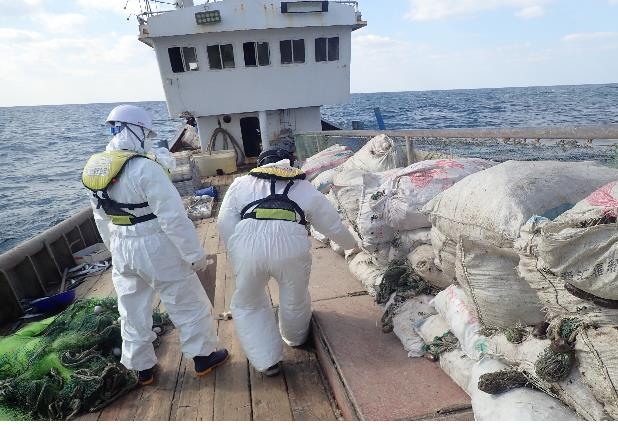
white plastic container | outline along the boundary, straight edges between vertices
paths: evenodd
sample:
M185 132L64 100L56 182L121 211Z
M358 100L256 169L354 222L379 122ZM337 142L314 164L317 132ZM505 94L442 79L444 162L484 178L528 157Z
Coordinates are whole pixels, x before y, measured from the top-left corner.
M214 176L218 174L229 174L237 171L235 150L221 150L219 151L212 151L210 154L208 153L197 154L193 155L193 160L199 170L200 177ZM218 173L216 170L222 170Z

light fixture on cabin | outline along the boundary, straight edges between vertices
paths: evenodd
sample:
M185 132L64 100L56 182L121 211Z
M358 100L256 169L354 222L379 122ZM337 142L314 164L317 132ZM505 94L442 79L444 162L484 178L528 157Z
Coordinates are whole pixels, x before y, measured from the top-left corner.
M199 25L212 24L221 22L221 16L219 10L212 10L208 11L195 12L195 16L196 22Z
M282 1L281 4L281 13L307 13L324 12L328 12L329 1Z

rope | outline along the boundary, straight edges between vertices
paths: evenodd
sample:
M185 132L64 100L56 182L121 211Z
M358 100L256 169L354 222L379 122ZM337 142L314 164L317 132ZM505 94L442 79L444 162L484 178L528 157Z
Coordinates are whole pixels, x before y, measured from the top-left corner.
M245 156L243 151L239 144L232 134L222 127L217 127L213 132L210 138L207 150L210 155L215 146L217 136L222 133L223 137L223 148L226 149L228 148L228 139L232 144L235 152L236 162L237 165L241 165L245 163Z

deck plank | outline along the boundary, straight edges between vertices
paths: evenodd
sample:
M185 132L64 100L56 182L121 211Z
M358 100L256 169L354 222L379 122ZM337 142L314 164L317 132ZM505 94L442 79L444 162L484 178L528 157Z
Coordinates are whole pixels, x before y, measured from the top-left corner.
M219 321L219 329L220 347L229 349L231 355L226 365L215 369L216 376L214 420L252 420L251 401L249 390L249 381L248 362L238 341L232 321ZM216 311L227 311L234 288L234 275L227 254L219 254L217 265L217 281L215 298L216 304Z
M98 276L90 276L76 288L76 297L80 298L105 297L110 296L113 290L113 286L111 274L111 269Z
M183 356L179 369L178 382L176 394L172 409L171 420L189 420L212 421L214 417L214 408L215 374L212 373L202 378L196 378L192 360ZM216 290L218 273L221 273L220 268L226 265L220 266L220 262L225 260L225 256L208 255L214 262L208 266L207 271L197 274L206 291L213 306L213 313L217 294Z
M315 353L304 348L292 348L284 344L284 354L283 369L286 385L286 402L290 406L292 417L283 420L337 420L336 416L319 370L319 365ZM270 279L266 288L276 313L279 302L279 288L276 280ZM253 379L252 375L252 393L255 393ZM273 378L263 378L269 381Z
M205 219L194 222L196 226L196 232L201 245L202 245L203 248L205 246L206 236L210 227L212 223L212 219L210 217L209 219Z
M285 381L283 374L275 377L266 377L261 373L256 371L253 367L249 367L251 387L251 396L253 415L253 420L261 421L268 420L284 420L288 421L293 419L292 410ZM273 305L278 298L278 292L273 295L271 290L271 286L278 287L276 282L271 279L265 289ZM273 310L273 314L276 314L276 310Z
M209 227L205 237L204 247L207 254L217 254L224 251L219 251L219 234L217 228L216 223L213 218L213 221L209 223Z
M145 388L137 387L134 390L126 394L112 404L103 409L98 419L101 421L126 421L135 419L135 413L139 404L142 403L142 399Z
M189 420L194 421L212 421L214 417L215 374L212 373L202 378L198 378L195 374L192 359L184 357L180 367L177 396L172 411L171 419L185 421Z
M174 392L177 384L181 359L182 355L179 348L179 333L177 329L173 329L164 335L161 339L161 344L157 349L158 364L155 377L155 385L147 386L142 395L141 401L137 406L135 413L135 418L139 420L146 420L150 421L163 420L170 420Z
M324 381L319 372L319 365L315 353L303 348L292 348L285 345L284 350L284 361L283 366L293 417L297 421L337 420L331 400L328 395L328 390L325 386Z
M253 367L250 367L251 393L251 398L253 414L253 420L259 421L272 420L282 420L289 421L293 419L292 411L285 381L283 374L275 377L267 377L261 373L256 371Z

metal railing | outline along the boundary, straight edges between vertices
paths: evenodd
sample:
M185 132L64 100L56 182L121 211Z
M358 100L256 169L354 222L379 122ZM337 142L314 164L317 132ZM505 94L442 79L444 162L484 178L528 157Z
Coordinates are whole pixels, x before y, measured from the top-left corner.
M609 156L615 158L618 151L618 125L536 127L494 128L457 128L435 129L385 130L344 130L311 132L294 135L297 148L297 157L302 160L334 144L345 144L355 150L371 138L379 134L384 134L398 141L405 146L409 159L415 149L422 148L427 149L433 147L455 154L460 153L466 146L479 145L492 146L496 148L508 146L510 151L515 151L514 145L520 148L549 147L554 146L563 151L574 151L581 150L586 154L583 159L594 158L594 149L602 151L605 159Z

